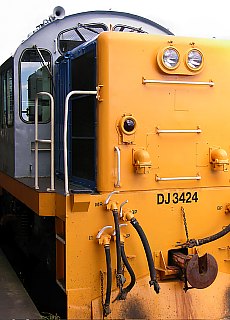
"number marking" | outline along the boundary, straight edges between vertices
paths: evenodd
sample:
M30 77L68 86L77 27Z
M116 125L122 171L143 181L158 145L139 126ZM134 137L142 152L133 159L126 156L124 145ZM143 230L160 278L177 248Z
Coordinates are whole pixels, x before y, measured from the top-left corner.
M177 193L179 192L174 192L173 194L169 193L165 194L161 193L157 194L157 203L158 205L165 204L169 204L174 203L172 204L185 203L189 203L196 202L199 200L197 191L192 194L191 192L185 192Z

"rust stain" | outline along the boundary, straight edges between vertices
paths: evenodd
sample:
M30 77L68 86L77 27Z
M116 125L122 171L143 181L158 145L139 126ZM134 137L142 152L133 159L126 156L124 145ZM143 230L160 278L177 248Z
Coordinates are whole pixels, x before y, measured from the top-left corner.
M185 293L183 290L179 291L175 290L175 297L176 307L177 319L197 319L195 314L194 309L192 298L189 291Z

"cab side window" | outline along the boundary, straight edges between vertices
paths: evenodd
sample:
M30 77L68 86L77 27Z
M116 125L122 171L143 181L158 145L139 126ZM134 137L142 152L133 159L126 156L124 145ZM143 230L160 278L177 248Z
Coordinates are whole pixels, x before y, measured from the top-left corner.
M2 68L0 72L0 122L1 128L10 127L12 127L14 122L14 115L13 84L13 70L12 63L7 63L10 61L7 61L7 62Z
M52 93L51 59L50 53L46 50L36 48L34 49L28 49L23 52L20 63L20 116L23 121L30 123L34 123L35 115L34 113L35 109L35 100L37 93L41 92L45 92ZM39 96L38 105L38 119L40 123L45 123L50 121L50 99L45 95L43 96Z

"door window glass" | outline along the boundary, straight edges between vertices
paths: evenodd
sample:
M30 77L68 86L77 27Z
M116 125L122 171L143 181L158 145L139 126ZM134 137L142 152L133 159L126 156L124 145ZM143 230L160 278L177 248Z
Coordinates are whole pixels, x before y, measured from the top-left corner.
M38 92L46 92L51 93L52 84L51 65L51 56L49 52L45 50L34 48L36 49L29 49L25 51L22 56L20 65L21 67L20 73L21 75L20 79L21 81L21 96L20 113L21 119L27 122L34 122L35 99ZM50 121L50 101L48 96L44 95L45 96L39 96L38 105L38 118L39 122L45 123Z

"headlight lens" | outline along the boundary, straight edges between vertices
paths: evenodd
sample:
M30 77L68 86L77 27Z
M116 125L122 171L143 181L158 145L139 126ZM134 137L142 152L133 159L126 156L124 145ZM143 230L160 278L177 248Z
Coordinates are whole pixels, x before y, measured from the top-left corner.
M173 48L168 48L164 50L162 59L163 61L164 66L170 69L174 69L178 66L179 62L179 54L177 50Z
M187 63L188 67L194 70L200 69L202 65L203 61L203 56L201 52L196 49L192 49L194 50L189 51L187 58Z
M124 122L124 130L129 133L134 131L136 124L135 119L131 118L127 118Z

